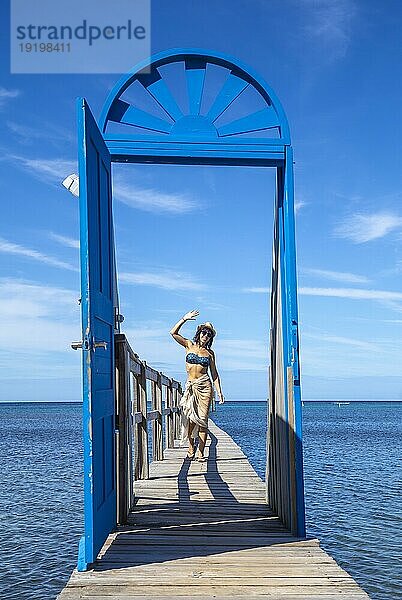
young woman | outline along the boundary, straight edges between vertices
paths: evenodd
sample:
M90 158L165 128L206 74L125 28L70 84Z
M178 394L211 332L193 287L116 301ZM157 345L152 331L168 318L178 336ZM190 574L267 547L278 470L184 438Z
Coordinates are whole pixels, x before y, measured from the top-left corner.
M195 455L195 440L198 432L199 442L196 459L200 461L205 461L204 452L207 437L209 408L213 397L213 387L208 372L208 367L219 398L219 404L224 404L224 397L222 393L219 376L217 370L214 352L210 349L216 332L211 322L207 322L198 326L193 340L185 339L179 332L180 328L186 321L193 320L199 315L199 311L193 310L184 315L172 329L170 333L177 342L186 348L186 368L188 377L184 393L180 403L184 424L189 441L188 458L192 459Z

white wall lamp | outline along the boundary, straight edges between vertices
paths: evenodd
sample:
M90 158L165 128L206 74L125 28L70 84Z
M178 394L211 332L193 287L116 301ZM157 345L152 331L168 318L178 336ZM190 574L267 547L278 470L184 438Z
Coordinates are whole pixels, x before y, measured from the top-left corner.
M62 182L62 185L75 196L78 197L79 195L79 177L77 174L73 173L65 178Z

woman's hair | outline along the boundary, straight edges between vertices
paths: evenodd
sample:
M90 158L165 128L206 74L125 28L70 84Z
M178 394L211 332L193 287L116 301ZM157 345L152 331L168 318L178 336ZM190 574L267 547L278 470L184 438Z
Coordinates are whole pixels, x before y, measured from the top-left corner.
M208 341L205 346L208 349L210 349L215 335L211 328L205 325L200 325L199 327L198 325L194 338L193 336L193 341L197 344L199 344L200 340L200 335L202 330L207 329L211 334L211 335Z

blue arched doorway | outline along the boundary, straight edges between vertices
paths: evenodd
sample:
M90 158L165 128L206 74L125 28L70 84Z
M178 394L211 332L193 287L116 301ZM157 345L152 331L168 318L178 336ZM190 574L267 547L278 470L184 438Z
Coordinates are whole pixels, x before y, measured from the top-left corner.
M273 249L269 386L269 418L267 440L267 499L287 527L300 537L305 535L297 296L294 211L293 158L287 119L280 103L271 89L253 70L231 57L199 49L179 49L161 53L138 65L115 85L105 102L98 127L84 98L78 101L83 345L84 471L85 532L80 545L79 570L93 562L107 535L116 525L116 488L114 399L115 395L113 338L117 325L116 286L114 282L114 247L112 211L111 162L156 164L227 165L274 167L277 173ZM206 99L205 84L212 68L218 81L222 81L212 96ZM179 73L188 102L181 102L173 89ZM146 94L150 109L139 108L135 100L136 93ZM248 96L253 98L255 109L250 110L248 101L239 112L239 103Z

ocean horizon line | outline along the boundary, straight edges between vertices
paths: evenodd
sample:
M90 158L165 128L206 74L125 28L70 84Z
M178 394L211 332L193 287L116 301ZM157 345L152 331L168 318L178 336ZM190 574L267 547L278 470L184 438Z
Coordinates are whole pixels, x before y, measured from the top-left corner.
M325 399L327 398L308 399L302 398L302 403L360 403L373 403L377 402L390 403L402 403L402 399L391 399L383 398L372 399L338 398ZM83 401L77 401L39 400L0 400L0 404L56 404L54 405L72 404L81 405ZM250 399L248 398L240 398L238 399L226 399L225 403L247 402L252 403L259 403L266 402L269 400L265 398Z

